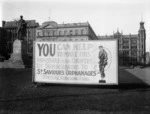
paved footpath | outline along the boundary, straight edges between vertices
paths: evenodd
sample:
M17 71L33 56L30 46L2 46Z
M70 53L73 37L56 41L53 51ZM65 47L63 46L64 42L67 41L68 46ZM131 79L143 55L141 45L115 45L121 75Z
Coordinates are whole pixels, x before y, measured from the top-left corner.
M126 69L127 71L135 76L140 79L148 85L150 85L150 67L144 68L140 69L142 68L136 67L133 69Z

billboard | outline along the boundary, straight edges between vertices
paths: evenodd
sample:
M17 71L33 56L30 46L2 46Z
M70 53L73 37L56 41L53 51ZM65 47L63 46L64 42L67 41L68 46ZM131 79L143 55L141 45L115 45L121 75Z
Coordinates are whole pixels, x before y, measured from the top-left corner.
M33 73L33 82L46 83L55 83L76 84L114 84L118 84L118 44L117 40L104 40L98 41L85 41L73 42L69 41L65 42L55 41L35 41L34 44L34 54Z

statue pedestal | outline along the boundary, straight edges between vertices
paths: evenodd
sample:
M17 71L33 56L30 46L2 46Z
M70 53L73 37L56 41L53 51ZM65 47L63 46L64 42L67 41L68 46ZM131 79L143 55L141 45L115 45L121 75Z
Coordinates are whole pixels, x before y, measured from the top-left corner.
M16 39L13 44L13 54L12 52L11 56L9 60L6 60L4 61L2 66L4 67L2 68L25 68L24 64L23 63L22 56L22 52L21 51L22 45L20 40Z

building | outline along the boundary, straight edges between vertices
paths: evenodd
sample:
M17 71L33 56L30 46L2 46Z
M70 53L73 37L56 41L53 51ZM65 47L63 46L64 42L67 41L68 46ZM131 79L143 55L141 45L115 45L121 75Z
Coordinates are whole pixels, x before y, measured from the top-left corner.
M150 65L150 52L146 52L146 65Z
M52 21L47 21L49 22L44 22L41 26L37 28L36 35L37 40L48 41L53 41L57 40L58 41L76 41L81 40L79 41L84 40L97 40L97 37L95 33L92 28L88 22L82 23L78 23L58 24L56 22Z
M5 32L3 28L1 26L0 29L0 61L2 61L6 55L5 46L6 41L5 40L4 34Z
M146 58L146 31L144 27L144 22L140 22L140 27L138 33L139 34L135 34L123 35L123 33L118 31L112 35L98 36L98 39L101 40L108 39L106 40L114 39L118 39L119 55L119 64L122 65L132 65L145 64Z
M4 31L3 30L4 36L3 34L4 38L5 42L4 41L5 45L2 47L5 48L5 53L6 51L9 56L12 52L13 43L14 41L17 37L17 22L15 21L3 21L2 23L2 27ZM29 55L32 55L33 42L36 38L36 28L40 25L34 20L25 20L27 23L27 28L26 39L25 37L26 41L27 49L26 48L27 52L25 52Z

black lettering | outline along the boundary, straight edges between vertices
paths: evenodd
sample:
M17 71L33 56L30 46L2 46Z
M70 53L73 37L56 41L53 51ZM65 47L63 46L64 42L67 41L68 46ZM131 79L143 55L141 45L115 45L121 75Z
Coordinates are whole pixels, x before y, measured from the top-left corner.
M37 74L40 74L40 69L36 70L38 71Z
M37 44L39 49L39 56L41 56L41 51L44 45L42 44L43 45Z
M49 49L48 44L45 44L43 50L43 55L46 56L48 55L49 51Z
M52 48L52 44L50 44L50 55L53 56L55 55L56 44L54 44L54 47ZM52 49L54 49L52 50ZM53 53L52 53L53 52Z

